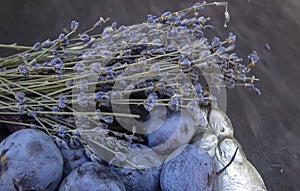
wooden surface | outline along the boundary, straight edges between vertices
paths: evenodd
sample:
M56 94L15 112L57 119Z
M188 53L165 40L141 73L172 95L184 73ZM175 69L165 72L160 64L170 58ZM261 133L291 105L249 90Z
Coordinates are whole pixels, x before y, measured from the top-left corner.
M269 190L300 190L300 84L300 2L296 0L240 0L229 2L229 9L232 19L227 30L222 27L224 21L222 8L209 8L207 12L212 18L218 35L225 37L228 32L233 31L238 36L237 49L238 54L246 59L248 54L253 50L257 50L261 61L253 71L262 81L257 85L262 91L262 96L257 96L252 92L242 88L227 92L227 112L233 122L236 138L240 141L247 156L261 174ZM63 27L67 27L72 19L79 20L82 29L92 26L99 16L109 17L121 24L132 24L144 21L148 12L158 15L168 10L178 10L193 5L194 1L164 0L165 1L132 0L97 1L93 0L82 1L78 0L68 1L53 0L48 2L29 0L25 1L11 0L0 0L0 43L10 43L17 42L21 44L30 45L37 41L41 41L49 37L57 37ZM271 50L266 50L264 46L267 42L271 46ZM11 53L1 50L0 54L5 55Z

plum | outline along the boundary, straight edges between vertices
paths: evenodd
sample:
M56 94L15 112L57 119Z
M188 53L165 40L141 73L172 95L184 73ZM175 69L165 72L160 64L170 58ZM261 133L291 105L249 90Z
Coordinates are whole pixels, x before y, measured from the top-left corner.
M0 179L0 190L10 191L21 190L30 190L53 191L58 185L62 176L63 164L63 160L60 152L50 137L41 131L32 129L24 129L15 132L2 141L0 145L0 168L1 172Z
M88 162L79 166L72 171L62 182L60 186L59 191L92 191L90 190L97 191L125 191L125 187L119 176L113 172L107 167L103 165L93 162Z
M212 190L213 183L214 177L214 172L212 162L212 160L207 152L206 152L200 147L191 144L183 145L177 149L168 157L163 165L160 178L160 184L162 191L180 191L184 190L195 191L201 190L202 191Z
M155 123L146 124L146 128L150 133L147 134L148 146L160 154L168 155L176 149L182 145L188 143L192 138L196 131L196 124L193 118L187 110L183 109L177 112L169 111L164 120L158 128ZM150 118L159 119L162 117L159 111L150 116L152 117ZM157 108L154 110L160 110L163 108ZM152 130L155 129L155 131Z
M159 179L160 181L160 174L162 165L162 161L158 154L157 154L152 150L146 146L141 144L133 144L131 148L137 151L126 157L131 161L142 168L136 168L125 162L123 164L119 164L119 166L111 166L111 169L119 175L125 185L127 191L147 191L160 190Z
M82 164L90 161L86 156L84 153L84 149L81 147L77 148L60 148L61 153L63 158L64 163L63 172L63 177L67 176L68 174L78 166Z

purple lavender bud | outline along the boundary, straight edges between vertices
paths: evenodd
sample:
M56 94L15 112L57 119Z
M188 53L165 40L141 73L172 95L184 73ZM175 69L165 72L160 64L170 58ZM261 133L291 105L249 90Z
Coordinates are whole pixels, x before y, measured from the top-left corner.
M202 99L201 104L205 106L207 106L209 104L209 100L207 99Z
M229 45L226 49L226 52L233 51L235 49L235 45L233 44Z
M105 92L103 98L107 100L111 100L111 91L107 91L109 92Z
M57 63L56 65L55 63L54 69L57 74L62 74L64 71L64 64L62 63Z
M196 83L194 86L195 92L197 93L201 93L202 94L203 93L203 89L201 84L200 83Z
M57 64L63 63L62 62L62 60L58 57L53 59L49 62L48 66L51 66L52 67L56 65Z
M170 12L166 12L162 14L161 17L163 20L171 20L172 16L172 13Z
M148 13L147 18L148 16L147 23L155 23L157 18L156 16L149 14Z
M16 99L21 99L25 98L25 94L22 92L16 92Z
M33 61L32 66L34 69L39 69L41 66L41 64L36 63L38 62L34 62Z
M113 116L105 116L103 119L106 124L112 124L114 119Z
M58 106L53 106L52 109L53 112L59 112L59 110L60 110Z
M160 72L160 67L158 63L154 63L150 68L150 73L158 75Z
M149 87L154 87L154 83L151 81L147 82L146 81L146 86Z
M75 129L73 132L74 136L76 136L80 137L81 135L80 130L79 129Z
M202 32L203 27L203 25L201 28L197 28L193 31L196 35L196 36L201 38L202 36L203 38L203 30Z
M195 9L203 4L199 2L197 2L193 5L194 9Z
M171 96L173 96L175 91L173 87L169 86L168 86L166 90L166 95L170 97Z
M159 82L155 84L155 90L157 90L161 93L163 93L165 91L166 87L166 83L164 82Z
M237 76L237 79L243 82L246 82L246 75L245 74L241 74Z
M153 110L154 107L156 102L157 102L158 98L157 94L155 92L151 92L153 93L150 93L148 97L145 101L144 103L144 107L148 112L149 110L149 112Z
M49 50L49 54L50 53L54 55L58 54L58 51L55 49L53 48Z
M115 31L117 30L117 22L114 22L111 24L111 28Z
M202 102L203 102L204 99L204 95L201 93L197 93L196 96L197 101Z
M41 45L43 48L48 48L54 44L54 42L49 40L48 38L46 41L45 39L44 43L43 41Z
M91 158L93 154L90 150L86 149L84 150L84 154L87 158L91 159Z
M196 100L192 100L188 102L187 107L189 111L193 112L193 113L198 111L199 108L198 103Z
M225 84L227 88L232 89L235 87L235 83L232 79L228 81L225 81Z
M78 147L82 146L83 142L81 138L78 136L74 136L76 135L72 136L71 137L69 141L69 146L74 149L76 148L80 148Z
M36 51L41 50L42 47L40 42L36 42L33 46L33 49Z
M173 111L178 111L180 107L179 104L178 100L174 99L171 99L168 103L169 108Z
M125 49L124 52L125 55L130 55L132 52L132 50L130 49Z
M255 88L253 83L245 83L245 87L250 89L251 91L254 87Z
M84 92L80 92L77 97L78 101L78 104L82 107L87 107L88 105L88 99Z
M36 117L37 116L36 112L32 111L30 111L29 114L29 116Z
M120 31L124 31L128 28L126 26L122 25L117 29Z
M184 26L182 27L189 25L189 20L188 19L185 19L181 20L181 26Z
M149 38L147 37L142 37L144 38L140 39L139 44L144 44L149 43Z
M58 106L60 109L64 109L67 105L66 106L67 100L67 98L63 95L61 95L58 100Z
M255 88L255 90L256 94L260 96L261 94L261 90L260 90L257 88Z
M95 93L95 100L103 100L104 98L104 93L101 91L99 91Z
M30 67L27 65L20 65L19 67L18 65L18 70L20 74L24 76L28 76L30 74L30 70L29 72Z
M113 74L109 74L106 76L106 80L113 80L115 78Z
M180 65L184 67L182 68L189 68L191 66L191 62L190 59L186 58L185 58L181 60Z
M24 105L19 105L18 110L19 108L19 114L22 115L26 113L27 111L27 107Z
M107 19L103 19L101 16L98 21L94 24L93 28L97 28L102 26L101 25L107 21Z
M57 135L59 138L65 138L66 137L65 133L58 132Z
M81 34L80 36L80 40L84 41L85 42L89 41L90 40L90 36L87 34Z
M99 75L101 70L101 64L98 62L94 62L96 63L92 63L90 66L90 71L92 75Z
M28 53L25 53L21 55L21 58L24 63L27 63L27 58L32 54Z
M66 39L64 38L66 38L64 33L61 33L58 38L58 40L62 41Z
M104 116L101 114L97 114L95 117L95 119L101 121L99 120L103 120ZM100 109L96 109L95 111L96 113L100 113L102 111Z
M77 57L78 56L82 56L83 55L83 51L79 50L77 51L76 52Z
M222 54L226 52L226 49L222 46L216 50L216 54Z
M227 39L227 43L232 44L234 44L236 41L236 35L234 35L231 31L228 35Z
M247 67L244 65L239 65L238 67L238 71L239 70L244 73L247 71Z
M264 47L265 47L266 50L270 51L271 49L271 47L269 43L266 43Z
M179 18L175 18L173 22L173 25L177 27L178 26L180 26L181 22L181 20Z
M119 91L114 91L112 92L111 93L111 97L110 95L111 100L121 100L123 98L123 94Z
M79 61L80 62L77 62L73 68L74 71L78 73L82 73L85 69L85 64L84 66L83 62Z
M242 62L244 60L242 58L238 58L238 57L232 61L237 62Z
M59 126L58 129L58 133L65 133L66 127L67 126Z
M74 31L78 28L79 24L79 23L73 20L70 25L70 29Z
M105 70L104 71L106 75L108 75L112 74L114 70L113 67L114 66L109 66L105 67Z
M88 48L91 48L93 45L95 41L96 40L91 39L84 45Z
M6 67L2 67L4 66L0 67L0 72L5 72L6 71Z
M257 63L259 60L259 58L256 51L253 51L248 57L250 63Z
M20 105L25 103L26 101L26 99L24 98L19 98L18 100L18 104L20 104Z
M206 23L207 19L203 16L202 16L198 18L198 22L202 24L203 25Z
M176 94L174 94L170 99L169 103L168 101L168 106L171 110L176 111L178 111L180 109L181 97L180 95Z
M69 44L68 40L65 34L63 33L61 33L58 38L58 40L60 44L65 46Z
M42 67L48 67L49 62L48 64L48 62L44 62L42 65Z
M234 74L232 73L226 73L223 75L227 78L234 78ZM241 75L237 78L240 78L241 82L243 80L243 76Z
M67 143L63 140L57 137L55 137L55 144L56 144L58 148L68 149L68 147Z
M155 39L151 42L153 45L157 45L157 46L161 44L161 39L157 39L159 38Z

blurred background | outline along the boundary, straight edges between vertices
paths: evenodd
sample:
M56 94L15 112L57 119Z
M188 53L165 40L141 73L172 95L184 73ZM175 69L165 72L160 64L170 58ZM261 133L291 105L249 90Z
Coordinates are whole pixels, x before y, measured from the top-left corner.
M208 8L202 13L211 17L216 30L210 35L217 35L224 39L230 31L237 35L236 51L242 58L247 59L247 55L254 49L262 59L252 72L262 80L257 85L262 91L262 97L243 88L236 88L227 92L227 113L231 119L235 129L235 136L242 145L249 160L260 172L269 190L300 190L300 81L300 37L300 1L294 0L243 0L229 1L229 11L232 19L227 29L223 27L224 19L224 11L223 7ZM8 44L16 42L21 45L32 45L37 41L42 41L48 38L56 38L64 28L68 28L72 19L80 22L80 32L92 26L98 20L99 16L108 17L122 25L136 24L146 20L146 14L160 15L164 12L179 10L193 5L196 1L184 0L163 0L159 1L149 0L54 0L50 1L28 0L21 1L17 0L0 0L0 44ZM14 52L0 49L0 56L6 56ZM3 135L5 130L0 130Z

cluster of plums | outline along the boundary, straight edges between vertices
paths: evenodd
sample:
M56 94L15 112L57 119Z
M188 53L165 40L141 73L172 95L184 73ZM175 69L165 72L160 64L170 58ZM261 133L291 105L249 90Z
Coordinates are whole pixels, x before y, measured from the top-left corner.
M106 162L100 163L90 161L84 153L83 148L74 149L70 148L58 148L51 138L42 131L35 129L24 129L16 131L4 139L0 144L0 156L1 160L0 167L1 172L0 179L0 190L11 191L31 190L52 191L56 190L63 191L105 191L129 190L136 191L147 191L160 190L164 191L189 190L211 190L213 185L214 173L212 161L208 153L194 144L189 144L195 132L193 121L189 115L180 115L178 112L171 115L167 115L165 119L157 130L149 133L147 145L135 143L130 146L138 151L151 148L151 152L137 156L129 156L138 163L142 163L146 161L153 162L153 166L149 165L144 168L135 168L128 164L117 165ZM168 153L164 158L162 153Z

